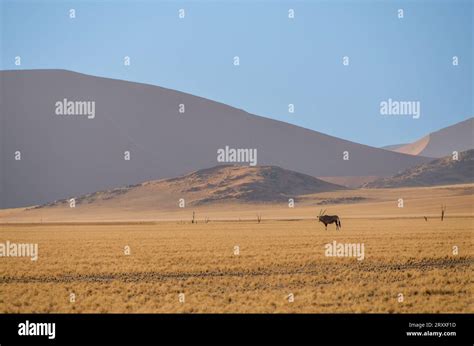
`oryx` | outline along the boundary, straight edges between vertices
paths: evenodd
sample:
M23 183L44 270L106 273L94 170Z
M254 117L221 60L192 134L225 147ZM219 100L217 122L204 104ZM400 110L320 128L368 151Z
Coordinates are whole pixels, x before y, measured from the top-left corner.
M339 217L336 215L325 215L326 210L322 211L321 209L320 212L318 216L318 221L323 223L325 226L326 231L327 229L327 225L330 224L335 223L336 225L336 230L338 230L342 227L341 224Z

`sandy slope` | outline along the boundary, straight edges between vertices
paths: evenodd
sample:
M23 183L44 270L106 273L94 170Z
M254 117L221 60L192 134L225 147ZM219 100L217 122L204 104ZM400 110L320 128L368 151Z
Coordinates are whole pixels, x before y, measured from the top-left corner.
M412 143L407 144L399 147L393 150L394 151L406 154L413 155L418 155L422 153L428 145L430 141L430 136L428 135Z
M465 120L431 133L414 142L403 145L398 145L393 148L389 146L385 147L386 149L401 153L428 157L439 158L452 154L453 150L459 152L474 149L474 118L472 117Z
M378 179L367 183L363 185L364 187L377 188L385 187L418 186L428 186L453 184L474 183L474 150L469 150L459 153L456 159L451 156L433 160L431 162L410 168L397 174L392 177Z
M343 218L353 218L368 217L372 218L395 217L439 217L441 204L447 205L447 215L454 216L473 215L474 195L474 184L415 188L367 189L345 190L312 194L295 198L295 208L290 208L287 202L275 203L252 203L218 202L207 205L178 207L178 202L175 196L167 195L158 200L144 199L139 203L128 203L126 199L120 199L121 203L104 203L80 204L74 208L65 205L29 210L17 209L16 212L0 218L1 222L93 222L118 221L151 222L166 220L190 221L194 210L198 222L203 222L207 217L211 220L255 220L258 213L265 219L302 219L309 218L314 219L321 209L327 209L328 214L337 214ZM403 199L404 208L397 207L399 198Z
M371 182L381 177L373 176L343 176L341 177L317 177L320 179L331 183L340 185L351 188L357 188L361 186L366 183Z

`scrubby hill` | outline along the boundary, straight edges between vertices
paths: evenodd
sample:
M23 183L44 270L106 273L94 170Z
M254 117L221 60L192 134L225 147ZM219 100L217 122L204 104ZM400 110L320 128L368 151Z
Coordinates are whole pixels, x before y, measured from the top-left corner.
M454 160L452 156L448 156L443 158L434 160L426 164L420 165L402 172L389 178L382 178L369 183L364 184L363 187L372 188L382 188L412 186L428 186L454 184L469 183L474 182L474 150L470 150L459 153L458 160Z
M143 209L176 207L179 199L183 198L187 205L207 205L230 202L235 203L287 203L289 198L307 194L345 189L344 187L326 182L311 176L273 166L237 166L223 165L197 171L175 178L150 181L140 184L97 192L81 196L75 198L76 205L86 205L111 208L116 207L131 206L135 209ZM63 206L67 204L69 200L62 200L38 207L47 208Z

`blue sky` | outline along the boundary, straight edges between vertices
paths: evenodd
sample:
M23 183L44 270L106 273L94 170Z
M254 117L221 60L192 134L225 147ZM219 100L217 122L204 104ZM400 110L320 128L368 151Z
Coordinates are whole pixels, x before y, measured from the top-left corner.
M473 0L391 1L128 1L36 1L0 0L1 50L0 69L65 69L101 76L153 84L186 92L228 104L255 114L284 121L357 142L377 146L412 141L430 132L473 116ZM421 102L421 117L415 120L408 116L380 116L380 102L388 99ZM123 56L131 56L131 66L123 66ZM350 66L342 65L342 56L350 56ZM240 67L233 66L233 56L240 56ZM177 11L185 8L186 17L179 20ZM452 56L459 56L459 66L452 66ZM295 9L295 19L288 19L289 8ZM14 63L15 56L21 56L22 65L18 67ZM76 9L76 19L69 18L70 8ZM404 19L397 18L398 8L404 9ZM288 113L289 103L295 104L295 114Z

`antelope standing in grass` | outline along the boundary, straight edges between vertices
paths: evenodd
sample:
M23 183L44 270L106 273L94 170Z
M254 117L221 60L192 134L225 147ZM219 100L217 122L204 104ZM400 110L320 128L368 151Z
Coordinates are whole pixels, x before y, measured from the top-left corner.
M326 210L322 211L321 209L320 212L318 216L318 221L323 223L325 226L326 231L327 229L327 225L330 224L335 223L336 225L336 230L339 230L339 228L342 228L340 220L338 216L336 215L325 215Z

